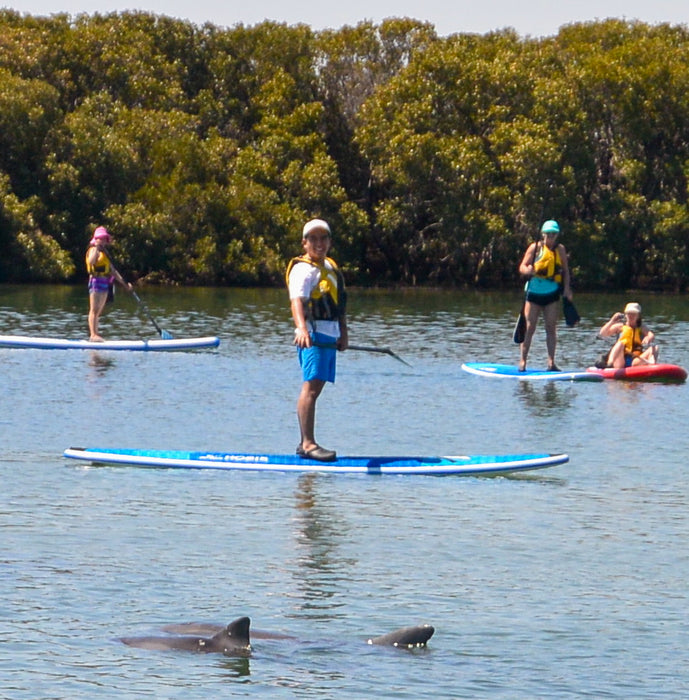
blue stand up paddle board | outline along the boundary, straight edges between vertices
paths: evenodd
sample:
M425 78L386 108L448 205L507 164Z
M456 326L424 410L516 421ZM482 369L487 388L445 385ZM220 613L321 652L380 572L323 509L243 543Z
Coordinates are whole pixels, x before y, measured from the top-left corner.
M462 369L466 372L480 376L529 380L556 381L599 381L603 378L591 372L583 371L552 371L527 369L520 372L517 366L503 364L470 362L462 364Z
M322 462L294 455L274 455L255 453L209 452L90 448L70 447L63 452L65 457L97 464L162 468L270 471L291 472L312 472L341 474L360 473L365 474L491 476L550 467L568 462L567 454L550 454L540 453L530 454L428 457L340 457L332 462Z

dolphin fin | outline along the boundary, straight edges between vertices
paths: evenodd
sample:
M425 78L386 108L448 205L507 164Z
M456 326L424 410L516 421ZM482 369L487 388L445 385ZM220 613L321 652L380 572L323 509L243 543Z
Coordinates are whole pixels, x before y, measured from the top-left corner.
M250 618L245 616L237 619L230 623L222 630L212 637L213 645L226 654L231 654L241 652L251 652L250 635Z
M399 629L378 637L368 639L367 643L371 645L377 645L392 646L402 648L407 648L424 647L435 632L434 627L428 624L413 626Z

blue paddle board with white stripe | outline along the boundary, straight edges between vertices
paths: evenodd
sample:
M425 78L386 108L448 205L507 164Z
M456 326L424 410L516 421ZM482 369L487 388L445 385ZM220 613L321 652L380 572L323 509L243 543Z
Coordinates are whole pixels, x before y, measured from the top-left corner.
M550 381L599 381L603 378L591 372L583 371L554 371L527 369L521 372L517 366L503 364L470 362L462 364L462 369L467 372L478 376L500 378L527 380ZM598 377L596 380L591 377Z
M65 457L95 464L176 469L206 469L251 471L310 472L342 474L357 473L361 474L491 476L545 468L569 462L567 454L547 454L543 453L499 455L424 457L389 457L385 456L369 457L340 457L332 462L322 462L293 455L275 455L255 453L211 452L92 448L70 447L63 452Z

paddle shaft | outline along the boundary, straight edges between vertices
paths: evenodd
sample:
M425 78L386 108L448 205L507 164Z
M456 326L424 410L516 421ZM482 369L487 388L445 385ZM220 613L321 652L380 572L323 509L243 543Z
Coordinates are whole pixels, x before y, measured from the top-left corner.
M351 350L385 354L390 356L407 366L411 367L412 365L396 354L389 348L384 348L371 346L349 345L348 344L347 349ZM315 343L314 345L317 347L336 349L338 348L335 344L327 344Z
M169 332L165 331L161 328L153 317L148 308L138 295L131 285L127 284L126 287L133 296L139 305L144 311L147 316L152 323L162 339L168 340L174 338ZM110 255L105 251L105 256L109 259L112 270L118 274L123 281L124 278L115 266Z
M348 349L359 351L387 354L410 367L412 366L402 358L395 353L389 348L383 348L367 346L349 345Z
M147 307L134 290L135 289L130 289L131 292L138 304L139 304L162 338L166 338L166 335L171 337L169 333L167 335L160 327L151 314Z

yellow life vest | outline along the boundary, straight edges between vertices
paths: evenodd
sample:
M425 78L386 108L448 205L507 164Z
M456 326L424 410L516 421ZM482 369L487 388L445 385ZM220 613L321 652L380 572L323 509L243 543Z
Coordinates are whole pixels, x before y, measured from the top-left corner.
M618 340L623 342L625 355L640 356L643 350L642 342L642 330L640 327L634 328L625 324L620 333Z
M562 261L557 248L553 251L546 245L541 245L533 264L534 270L534 274L539 277L551 280L562 285Z
M344 286L344 279L341 272L332 258L325 258L331 267L319 264L306 255L292 258L287 268L285 278L288 285L290 273L294 266L299 263L307 263L319 269L320 273L319 284L314 287L307 303L307 317L311 320L336 320L344 315L346 307L346 292Z
M91 253L91 247L88 248L86 255L86 267L89 275L96 277L107 277L111 276L111 265L110 260L104 251L99 251L99 253L95 264L91 264L89 260Z

